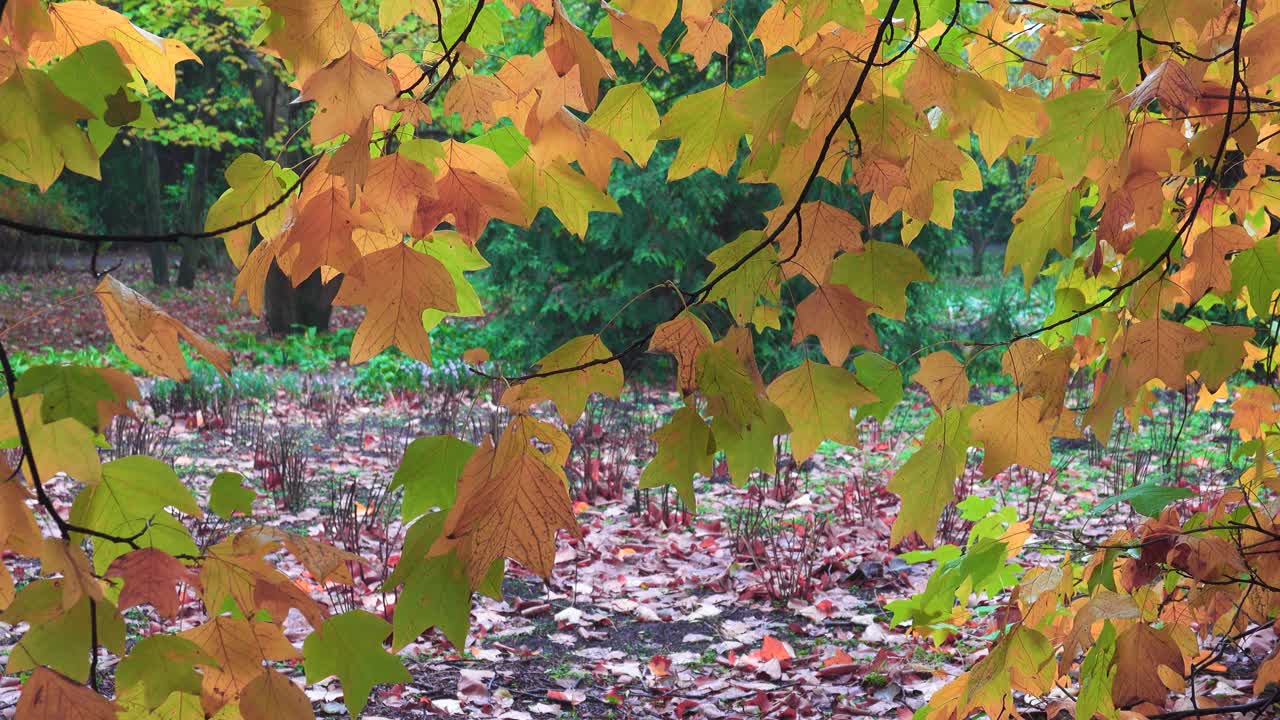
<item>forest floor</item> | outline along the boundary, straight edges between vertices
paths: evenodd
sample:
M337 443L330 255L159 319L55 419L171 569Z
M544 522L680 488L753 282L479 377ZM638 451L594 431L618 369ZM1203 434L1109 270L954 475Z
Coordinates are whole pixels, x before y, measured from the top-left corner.
M940 687L983 655L998 599L974 598L971 621L938 646L894 626L885 603L920 589L932 566L907 564L900 555L920 545L890 546L889 536L898 503L884 486L922 431L930 412L919 394L884 421L863 421L861 449L825 444L812 461L738 488L723 477L698 482L698 512L684 513L672 494L634 489L640 469L652 450L648 439L674 400L666 392L642 392L594 405L572 432L579 446L567 467L583 538L560 537L554 574L547 584L510 562L501 601L476 595L468 644L459 650L433 630L403 650L414 681L376 689L364 718L476 717L521 720L539 718L908 718ZM369 402L342 390L341 369L323 383L273 390L276 396L202 405L200 397L161 408L147 421L116 428L116 445L167 459L198 493L222 470L241 471L258 489L254 519L322 538L368 558L352 591L319 588L290 557L279 557L281 567L336 612L359 607L391 618L395 596L376 591L398 560L403 531L394 494L386 491L406 444L415 437L446 432L473 441L504 422L501 410L473 391L441 387ZM1193 411L1194 402L1172 394L1155 403L1151 416L1134 429L1122 424L1110 446L1062 445L1055 473L1011 472L982 483L973 457L957 494L979 494L1034 521L1037 532L1021 559L1026 564L1048 561L1064 538L1100 541L1132 518L1129 508L1095 516L1094 502L1145 479L1212 489L1237 476L1243 461L1233 460L1225 403ZM98 317L78 317L67 302L5 339L19 347L107 347ZM93 288L89 278L0 283L6 307L54 308L48 284ZM219 285L168 297L206 314L195 326L246 321L239 309L215 320L207 307L226 307L227 289ZM345 716L341 688L332 680L307 689L320 716ZM1249 690L1228 671L1206 679L1205 695ZM947 514L938 540L963 544L966 529L955 513ZM237 526L202 524L192 528L200 543L215 542ZM0 682L0 710L11 716L19 687ZM307 625L295 612L285 622L288 637L300 643ZM302 462L285 469L273 459L283 441ZM0 655L5 655L16 634L0 631ZM56 487L55 500L69 504L73 487ZM1259 647L1277 640L1270 630L1254 635Z

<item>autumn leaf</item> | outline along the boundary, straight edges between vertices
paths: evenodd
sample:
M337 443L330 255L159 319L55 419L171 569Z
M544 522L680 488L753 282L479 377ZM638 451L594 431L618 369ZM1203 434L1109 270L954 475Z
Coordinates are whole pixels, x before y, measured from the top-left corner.
M102 307L108 324L117 344L126 355L149 372L180 380L187 380L191 374L178 342L179 338L185 340L203 357L224 373L230 373L231 356L136 292L117 281L111 275L105 275L94 292Z
M216 661L190 640L174 635L162 634L145 637L134 644L128 655L121 660L116 672L116 684L123 691L139 691L144 705L149 708L159 707L174 692L200 696L202 679L195 665L215 665Z
M816 284L825 284L829 278L832 264L839 252L860 253L863 248L861 223L845 210L822 202L810 202L802 205L798 213L778 236L784 276L788 278L803 275ZM790 208L784 206L772 211L769 223L770 228L782 222Z
M473 587L482 580L494 560L508 556L542 577L549 577L554 560L555 533L558 528L577 534L577 524L570 505L562 463L557 465L530 443L546 429L528 417L518 416L513 419L495 445L489 438L478 448L465 465L459 486L457 500L446 521L445 533L430 551L433 556L457 547L464 560Z
M680 146L667 174L667 181L671 182L688 176L705 167L724 176L736 159L740 140L750 126L749 120L738 111L730 101L730 88L726 83L704 91L680 97L664 116L653 138L658 140L680 139Z
M192 629L181 632L177 636L190 641L206 653L216 664L196 663L203 675L202 683L204 708L208 712L215 712L227 703L236 701L250 684L266 671L263 662L293 660L303 657L285 637L279 627L270 623L221 616L217 616Z
M227 168L224 174L228 187L210 207L206 216L205 231L213 231L238 225L247 219L257 216L279 201L287 188L292 187L296 179L296 174L273 161L267 161L255 154L247 153L237 157ZM283 204L249 225L245 225L229 231L223 235L228 255L237 267L242 267L248 257L254 227L264 237L273 237L283 230L287 209Z
M970 430L975 441L981 443L984 449L983 470L984 477L989 478L1015 464L1040 472L1050 472L1052 468L1049 443L1051 436L1078 436L1073 413L1065 411L1060 415L1043 418L1043 401L1038 398L1028 398L1015 394L993 404L982 407L973 416L970 422Z
M474 143L460 143L451 140L441 144L439 154L430 167L436 176L437 200L419 204L411 233L417 237L428 235L446 218L450 218L461 236L473 246L490 221L495 218L519 225L525 225L525 213L523 201L512 186L508 167L494 151Z
M861 347L876 351L881 349L880 343L868 316L871 306L856 296L845 285L833 284L818 287L797 305L792 344L797 345L810 334L819 337L827 361L834 366L842 365L854 347Z
M559 76L564 76L576 67L579 71L582 85L582 93L590 110L598 103L600 82L607 78L613 78L615 74L611 64L594 46L583 31L568 17L561 0L552 0L552 21L546 25L544 32L544 47L552 64Z
M116 705L95 691L72 681L57 672L41 667L35 670L24 684L19 699L15 716L21 720L114 720L118 709Z
M436 198L435 177L426 166L400 153L394 153L370 160L368 174L359 198L363 211L381 218L384 230L401 234L410 234L419 206Z
M286 676L271 670L267 670L260 674L245 687L240 697L239 710L244 720L309 720L315 717L311 702L307 695Z
M617 399L622 391L623 374L621 365L597 335L584 335L570 340L538 361L535 366L539 373L553 373L527 382L520 396L526 401L542 398L552 399L564 421L571 425L582 415L588 398L593 392Z
M1015 266L1021 268L1024 287L1029 290L1036 281L1049 251L1055 250L1064 257L1071 256L1075 222L1079 204L1079 193L1066 180L1052 179L1034 188L1023 206L1014 214L1014 229L1007 246L1004 267L1006 274Z
M1135 323L1124 329L1114 343L1110 356L1119 364L1121 376L1126 387L1132 392L1153 379L1158 379L1171 389L1179 390L1187 386L1188 360L1208 345L1207 338L1183 324L1161 318L1154 318Z
M672 320L663 323L656 328L650 341L649 352L664 352L673 355L677 364L677 388L683 394L691 392L697 388L697 359L702 352L713 344L713 338L705 323L695 315L686 310Z
M366 361L394 344L408 355L426 363L431 361L430 340L421 320L426 310L458 311L457 294L451 274L439 260L404 243L398 243L391 247L360 258L353 274L346 277L334 301L335 305L366 305L367 311L352 340L349 361L352 366Z
M615 85L609 89L602 101L587 120L588 126L602 131L616 140L634 161L642 167L646 165L656 145L656 140L652 138L659 125L659 113L649 93L641 83Z
M118 557L111 564L105 576L122 578L124 587L119 596L118 605L121 610L143 604L151 604L160 616L169 619L176 618L180 605L180 597L174 586L181 584L193 584L196 578L195 574L175 558L164 551L151 548L143 548Z
M792 430L791 439L792 453L798 463L807 460L824 440L828 439L846 445L858 445L858 433L850 413L855 407L876 400L875 396L858 382L852 374L842 368L806 361L799 366L781 375L768 386L768 398L781 408Z
M303 81L330 61L345 55L351 48L356 39L356 28L345 11L340 0L264 0L262 4L270 10L276 22L268 23L271 30L265 42L291 64L294 74Z
M475 445L446 435L415 438L405 449L403 458L395 474L389 490L405 487L405 493L401 505L401 517L407 522L423 514L432 507L449 508L455 504L458 482L468 461L477 449Z
M948 410L933 420L926 429L921 445L894 474L886 488L902 497L902 507L893 524L890 542L895 545L913 531L927 544L933 544L936 533L938 521L944 508L955 499L955 483L963 472L967 461L970 429L969 424L973 411L971 405Z
M837 258L832 268L830 282L847 286L853 294L871 304L875 312L890 318L901 320L905 318L907 303L906 289L911 282L926 282L932 279L915 253L906 247L872 240L866 244L862 252L847 253Z
M755 231L746 231L732 242L717 249L706 257L716 266L711 276L721 278L708 295L708 301L725 300L738 325L745 325L754 321L757 304L761 298L776 301L781 280L777 262L776 250L769 245L757 251L764 238L763 232Z
M945 351L935 351L921 359L919 369L914 377L915 381L923 386L935 407L940 413L967 404L970 392L970 382L966 374L966 367L950 353Z

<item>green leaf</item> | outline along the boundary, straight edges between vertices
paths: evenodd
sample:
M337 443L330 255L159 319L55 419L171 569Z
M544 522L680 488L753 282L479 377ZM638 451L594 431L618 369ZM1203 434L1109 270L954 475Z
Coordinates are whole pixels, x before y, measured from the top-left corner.
M1147 482L1104 499L1091 509L1089 515L1096 516L1122 502L1128 502L1136 512L1147 517L1156 517L1171 503L1194 496L1196 494L1188 488L1164 486L1154 482Z
M153 547L175 555L194 555L198 552L190 532L165 509L171 507L194 517L203 517L203 513L190 492L169 465L150 457L129 456L102 465L102 482L81 491L72 505L71 523L125 538L144 530L136 542L140 547ZM113 560L132 549L127 545L94 536L94 566L97 572L104 573Z
M768 473L774 472L776 468L775 438L790 431L790 427L782 410L772 402L765 400L761 401L762 414L738 428L721 416L716 416L712 423L712 432L716 447L724 453L731 479L739 487L745 486L752 472L758 469Z
M895 473L888 484L888 489L900 496L903 505L892 527L891 544L896 544L914 530L926 543L931 544L935 538L938 521L943 510L955 498L955 482L963 471L967 461L969 417L972 413L972 405L947 411L944 415L934 419L926 429L922 445Z
M64 610L62 604L64 580L38 580L24 587L7 610L0 617L0 621L11 625L26 621L31 626L11 650L6 672L11 674L44 666L55 670L78 682L86 682L89 676L92 627L90 616L91 597L84 595L70 610ZM124 653L125 627L123 619L110 602L98 601L96 605L96 626L99 645L119 655Z
M252 504L258 495L253 489L244 485L244 477L238 472L223 472L216 476L210 488L208 506L213 513L225 519L231 519L236 512L246 515L252 515Z
M763 296L768 300L776 301L779 291L780 270L777 266L777 252L771 244L752 256L721 279L706 298L710 301L725 300L737 324L744 326L752 321L758 300ZM717 277L731 268L764 240L764 234L759 231L748 231L743 233L734 241L713 251L706 258L716 265L710 277Z
M684 503L692 510L696 509L696 499L693 486L693 476L699 474L710 477L712 473L715 448L715 442L710 429L704 420L692 406L685 405L676 411L668 424L656 431L651 438L658 443L658 452L643 471L638 482L641 489L669 485L675 487Z
M18 380L16 387L16 396L42 395L41 416L45 424L68 418L73 418L92 430L99 431L98 402L109 402L116 399L114 390L95 368L69 365L40 365L28 369Z
M1068 186L1074 185L1082 178L1089 163L1094 160L1111 161L1117 158L1126 145L1126 117L1110 91L1099 88L1088 88L1063 94L1045 103L1044 108L1050 119L1049 130L1035 141L1029 149L1030 153L1051 156L1057 161L1063 175L1062 181Z
M455 287L458 310L451 312L434 309L424 310L422 316L424 327L429 331L435 327L446 317L476 317L484 314L481 300L474 287L463 273L486 268L490 265L474 247L467 243L454 231L435 231L430 239L413 243L415 249L433 257L441 263L449 273Z
M139 640L118 666L116 674L117 687L123 691L141 687L143 701L148 709L158 707L173 693L188 693L200 697L202 676L195 668L196 664L217 665L216 661L190 640L174 635L154 635Z
M1266 237L1259 241L1254 248L1237 253L1232 260L1230 266L1232 277L1232 293L1238 293L1243 287L1248 289L1250 306L1256 314L1262 317L1270 317L1270 305L1273 294L1280 290L1280 246L1274 237Z
M402 517L406 522L426 512L433 507L447 509L453 506L456 496L457 484L467 461L476 450L476 446L450 436L441 435L418 438L409 444L389 489L406 488L401 510Z
M1083 660L1080 671L1079 690L1076 707L1076 717L1093 718L1099 715L1108 720L1114 720L1119 716L1112 702L1112 687L1116 671L1113 662L1116 651L1116 633L1110 621L1106 619L1102 630Z
M386 621L366 611L355 610L330 617L304 641L303 652L307 683L313 683L335 674L342 684L346 704L352 718L357 718L366 705L372 688L377 684L409 682L411 677L400 659L386 651L382 644L392 629Z
M1023 206L1014 216L1015 225L1006 248L1004 270L1007 274L1015 265L1021 268L1025 288L1029 289L1037 279L1050 249L1055 250L1065 257L1071 255L1075 224L1081 195L1069 182L1053 177L1035 188Z
M716 344L703 350L696 359L697 384L699 389L711 402L711 412L736 427L740 427L754 419L759 419L762 412L761 402L755 382L734 350L724 345Z
M858 438L856 425L851 416L853 408L876 400L876 396L858 382L852 373L840 368L805 360L800 366L781 375L767 388L768 397L781 408L792 430L791 439L792 453L798 463L806 461L825 439L847 445L856 445Z
M701 92L685 95L676 100L662 120L660 126L653 136L656 140L680 139L680 146L668 172L667 181L673 181L686 177L701 169L706 168L722 175L726 174L737 158L740 140L750 127L750 121L731 104L731 87L726 83Z
M904 246L877 241L866 242L862 252L842 254L832 265L831 282L845 285L858 297L874 305L871 311L898 320L905 319L907 304L906 289L911 282L925 282L933 280L915 252Z
M854 359L855 375L858 382L877 396L878 401L859 406L855 422L861 421L864 417L873 417L883 421L894 408L898 406L903 397L903 379L901 371L897 364L876 353L867 352Z
M587 125L606 133L617 141L639 166L645 167L657 143L652 137L659 124L659 113L643 82L612 86L587 121Z

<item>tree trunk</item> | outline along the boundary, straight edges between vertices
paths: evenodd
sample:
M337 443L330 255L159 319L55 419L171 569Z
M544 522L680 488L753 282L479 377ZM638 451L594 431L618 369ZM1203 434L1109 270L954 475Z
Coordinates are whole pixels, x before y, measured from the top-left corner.
M328 332L334 299L341 284L342 276L338 276L322 284L320 270L315 272L295 288L287 277L273 261L267 275L265 286L265 309L268 328L272 334L297 334L308 328L314 328L321 332Z
M142 141L142 157L144 181L144 221L146 225L146 232L150 234L159 234L164 232L164 225L162 217L162 191L160 178L159 158L154 143ZM169 270L166 243L150 243L149 252L153 281L156 286L167 286L169 282Z
M201 226L207 185L208 148L198 145L193 154L193 173L184 202L186 227L194 231ZM205 242L192 239L187 239L182 242L182 257L178 272L177 285L184 288L194 288L198 264L202 254L201 250Z
M980 276L984 273L985 257L985 253L988 242L986 236L975 236L972 243L971 274L974 276Z

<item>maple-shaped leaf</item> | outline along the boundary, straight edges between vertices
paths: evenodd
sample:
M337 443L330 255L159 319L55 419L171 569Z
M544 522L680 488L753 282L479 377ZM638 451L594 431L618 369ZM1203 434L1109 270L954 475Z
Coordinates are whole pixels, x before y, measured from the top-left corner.
M824 440L830 440L846 445L856 446L858 442L857 429L851 414L855 407L876 400L876 396L859 382L853 374L843 369L806 360L800 366L782 374L768 386L768 398L781 408L792 430L791 439L792 454L798 464L807 460Z
M188 640L204 651L213 663L195 663L202 673L202 699L206 712L214 713L228 703L236 701L248 685L265 671L264 662L295 660L303 657L288 640L278 626L270 623L222 616L217 616L194 628L178 633L178 637Z
M1106 620L1096 641L1085 656L1080 669L1080 690L1077 699L1077 716L1094 718L1100 715L1107 720L1117 720L1118 716L1111 699L1113 682L1117 669L1113 665L1116 648L1116 632L1110 621Z
M1074 352L1072 347L1066 346L1050 350L1040 339L1024 338L1013 343L1001 357L1002 370L1011 377L1022 395L1029 397L1040 397L1045 401L1041 412L1046 416L1057 415L1063 408Z
M37 580L24 586L12 603L0 617L0 621L12 625L23 622L30 626L10 651L6 672L12 674L43 666L85 683L89 678L93 628L96 624L98 645L118 655L124 654L125 630L124 620L110 601L94 601L91 597L83 595L74 607L64 611L62 604L65 579L52 580Z
M608 15L614 47L622 56L634 64L639 60L639 49L642 45L655 65L665 70L670 70L666 57L659 46L662 29L637 13L628 13L615 6L605 4L605 9Z
M1271 236L1260 240L1252 247L1236 254L1231 261L1230 268L1232 279L1231 292L1238 295L1242 289L1247 289L1248 293L1249 306L1255 314L1261 317L1268 317L1273 296L1280 288L1280 245Z
M358 717L366 705L373 686L378 684L408 682L412 679L399 658L384 649L383 644L392 627L383 619L364 611L356 610L331 617L304 641L303 652L307 681L313 683L335 674L342 684L346 704L352 718Z
M28 440L42 480L60 471L85 484L95 484L101 481L101 464L94 431L73 417L49 423L44 422L41 413L42 398L36 394L20 398L19 407L26 426ZM16 443L20 439L11 403L0 403L0 437ZM31 458L23 457L23 470L30 477L36 476L31 471Z
M206 216L205 231L212 231L235 225L264 211L279 199L296 180L296 174L273 161L268 161L251 152L237 157L227 168L224 175L228 187L210 207ZM265 237L271 237L282 231L287 211L282 204L254 223L230 231L223 235L228 254L237 268L243 266L248 256L254 226Z
M822 202L810 202L802 205L800 210L778 237L783 273L788 278L803 275L817 286L826 283L837 254L841 252L860 252L863 248L861 223L845 210ZM784 205L771 213L768 226L772 228L783 219L790 208Z
M389 104L397 95L396 83L384 70L369 64L353 50L344 54L307 78L297 102L316 101L316 109L310 125L312 144L319 144L344 135L356 135L361 128L369 124L376 107Z
M76 683L61 674L43 667L38 667L22 686L15 714L17 720L116 720L118 706L94 690Z
M764 73L745 84L734 93L732 101L743 115L754 120L751 129L753 153L777 153L779 145L787 141L802 91L807 87L805 80L810 69L796 52L784 52L769 58ZM781 212L787 212L792 206L785 202ZM790 251L784 242L784 255L789 255ZM832 241L839 242L843 239L837 236ZM806 234L806 239L814 237Z
M983 466L984 477L989 478L1015 464L1040 472L1051 472L1050 436L1079 437L1073 413L1067 410L1059 415L1044 417L1043 409L1044 401L1039 398L1027 398L1015 393L996 403L982 407L971 417L970 428L974 441L982 444L984 449Z
M730 27L720 19L709 14L699 15L684 14L682 18L686 25L686 31L680 42L679 51L691 55L697 68L704 69L710 62L713 54L727 56L728 49L733 37L733 33Z
M284 674L271 670L266 670L249 683L242 692L238 706L241 717L245 720L310 720L315 717L311 702L306 693ZM357 715L352 713L353 719Z
M771 401L763 398L759 416L737 427L723 416L715 416L711 427L715 449L725 454L725 460L731 478L738 487L744 487L754 471L759 470L768 473L776 472L776 438L791 431L784 412Z
M1127 97L1130 103L1130 110L1144 109L1153 100L1159 100L1161 114L1168 116L1185 116L1191 112L1191 108L1200 98L1201 93L1197 83L1192 80L1185 67L1174 58L1168 58L1147 73L1146 79L1136 87Z
M688 176L704 167L724 176L737 158L739 142L750 126L750 122L731 102L730 85L723 84L700 92L681 96L663 117L660 126L653 136L656 140L679 139L680 145L668 171L667 180L671 182Z
M202 678L195 665L215 665L216 661L190 640L174 635L159 634L143 638L133 645L128 655L122 659L116 670L116 686L123 692L140 691L142 701L147 708L156 708L174 693L190 694L200 698Z
M470 628L470 615L472 603L472 587L465 568L456 551L432 556L427 552L441 534L446 514L441 511L423 516L411 525L406 535L402 556L414 561L402 560L388 577L384 587L390 588L402 585L393 620L393 648L398 650L414 640L430 627L437 627L456 648L464 648ZM500 600L505 561L499 559L494 561L476 590Z
M513 185L526 201L526 221L531 223L540 208L545 207L551 210L571 234L582 238L587 234L590 212L621 214L621 209L614 199L599 189L586 177L562 161L554 161L541 167L530 158L525 156L512 168L510 176Z
M94 292L103 309L106 320L118 347L132 360L149 372L182 381L190 378L191 374L178 342L181 337L203 357L224 373L230 373L231 358L230 353L214 345L205 338L108 274L104 276Z
M176 586L180 584L193 584L197 578L194 573L170 554L154 548L144 548L130 552L115 559L107 570L106 577L120 577L125 583L119 596L118 606L122 611L140 604L151 604L160 616L167 619L174 619L177 615L181 602Z
M264 526L246 531L259 530L265 538L278 539L318 583L334 582L345 585L353 585L354 581L350 569L351 564L359 565L365 562L360 556L309 536Z
M587 126L600 130L610 136L624 149L634 162L642 167L646 165L656 145L653 135L661 122L656 105L642 82L612 86L588 119Z
M6 462L0 461L0 472L6 480L0 483L0 549L7 549L29 556L36 556L41 552L43 536L28 502L34 499L20 478L12 477L14 471Z
M595 47L587 36L567 15L561 0L553 0L552 20L544 28L544 42L545 50L557 74L563 77L576 67L580 73L583 96L590 110L596 106L599 96L599 86L601 81L607 78L612 79L615 75L612 65Z
M1087 174L1097 179L1125 148L1127 138L1125 117L1110 91L1095 87L1062 94L1046 102L1044 109L1050 120L1049 128L1038 137L1028 150L1032 153L1054 158L1062 172L1062 185L1056 198L1063 199L1064 193ZM1052 198L1045 198L1043 204L1055 204Z
M940 413L965 405L968 401L971 385L966 373L966 366L950 353L945 351L936 351L926 356L921 360L919 369L914 377L915 382L923 386L935 407Z
M894 474L886 487L902 499L902 506L892 528L890 544L896 544L913 531L927 544L933 544L936 533L938 521L944 508L955 499L955 483L965 468L969 444L969 422L974 409L970 406L945 411L926 428L921 445Z
M745 325L753 321L758 301L763 297L767 301L777 301L781 280L776 251L771 245L750 255L765 238L761 231L745 231L736 240L710 253L707 257L715 266L711 276L716 277L727 272L707 296L708 301L725 300L738 325Z
M295 287L324 266L354 276L363 254L353 236L357 230L377 227L374 218L352 208L346 190L331 186L302 201L295 220L287 229L275 251L278 261L287 254L295 252L286 271Z
M431 554L441 554L456 548L464 560L473 588L486 576L493 561L503 557L514 559L539 576L549 577L554 563L556 530L565 529L576 535L578 528L572 509L561 459L546 455L532 445L535 438L553 446L545 438L549 431L560 432L526 416L515 416L495 445L487 438L466 463L459 486L457 500L446 521L445 532L432 548ZM567 446L567 438L555 438Z
M1037 186L1014 216L1014 228L1006 249L1004 270L1007 274L1015 265L1021 268L1025 288L1029 289L1038 277L1049 250L1056 250L1065 258L1071 255L1076 218L1079 206L1080 194L1071 184L1064 180L1053 178Z
M1161 667L1169 668L1176 676L1182 676L1186 661L1169 625L1158 629L1145 622L1136 622L1121 632L1116 640L1116 672L1112 686L1112 700L1116 707L1128 707L1143 703L1150 703L1157 706L1164 705L1170 689L1162 679L1159 671Z
M476 449L475 445L447 435L416 438L405 449L403 458L394 476L389 491L404 486L405 492L401 507L402 518L407 522L423 514L433 507L447 509L453 506L456 498L457 484L468 461Z
M209 510L220 517L229 520L236 514L251 515L253 502L257 497L256 491L251 487L246 486L244 476L236 472L228 471L217 474L210 487L208 501Z
M423 312L429 310L452 312L458 310L457 294L451 274L439 260L404 243L398 243L392 247L372 253L360 259L354 275L346 277L334 301L335 305L367 305L367 311L352 340L349 361L352 366L366 361L393 344L412 357L426 363L430 362L430 340L422 321Z
M677 365L677 388L683 394L691 392L697 388L697 359L702 352L713 344L713 338L705 323L690 311L686 310L672 320L663 323L656 328L650 341L649 351L670 353L675 358Z
M450 140L441 144L431 166L436 176L437 200L420 203L414 221L412 235L419 237L427 236L445 219L450 218L463 239L473 245L490 221L495 218L517 225L526 225L524 202L512 186L508 167L495 151L476 143L460 143Z
M1232 290L1232 270L1226 259L1227 255L1253 248L1256 242L1240 225L1211 227L1185 246L1183 251L1187 256L1182 268L1172 275L1171 279L1194 301L1198 301L1204 294L1211 291L1223 294Z
M464 127L470 127L477 122L487 129L497 124L500 118L497 107L511 98L512 92L504 83L495 76L476 73L470 73L457 79L450 87L444 98L444 110L446 114L459 113Z
M568 425L572 425L583 413L587 400L593 392L617 399L620 395L623 384L623 371L620 362L615 358L598 335L583 335L568 341L538 361L535 366L539 373L557 373L528 381L520 396L524 401L546 398L554 402L560 415ZM562 372L557 371L589 364L589 366Z
M103 403L111 403L116 400L115 389L96 368L66 365L39 365L27 369L19 378L16 389L16 396L40 395L41 399L41 417L43 422L51 423L68 418L75 419L94 431L101 431L99 407Z
M642 489L669 485L675 488L683 502L692 510L696 510L696 498L693 486L693 478L696 473L710 478L716 447L710 428L693 407L686 405L676 411L669 422L653 434L652 438L658 445L657 453L645 468L640 477L639 485Z
M1247 343L1254 337L1255 329L1249 326L1232 326L1210 325L1200 332L1206 337L1206 343L1203 349L1188 358L1188 369L1193 369L1199 374L1199 379L1208 391L1217 392L1231 375L1245 367L1248 354Z
M135 542L140 546L160 549L172 555L194 555L199 553L189 532L166 508L172 507L193 517L203 517L203 513L191 493L170 466L153 458L142 456L128 456L103 464L101 483L81 491L73 503L70 517L71 523L121 537L131 537L140 532ZM92 537L94 566L97 572L104 573L116 558L129 551L130 546L98 537Z
M1280 396L1273 387L1265 386L1245 387L1232 405L1232 418L1229 426L1238 432L1242 441L1247 441L1264 436L1263 426L1280 422Z
M763 388L757 385L754 369L754 357L746 358L739 356L732 336L727 336L699 354L696 364L696 380L698 388L708 401L707 412L739 428L759 418L762 411Z
M160 89L172 100L176 94L176 65L186 60L200 60L184 43L174 39L161 38L135 25L125 16L98 3L73 0L69 2L50 3L51 33L33 42L29 50L35 64L41 65L56 56L67 57L76 49L101 42L109 42L123 61Z
M420 205L436 198L435 178L431 171L424 165L400 153L395 153L371 159L368 174L359 197L363 210L381 219L385 230L405 235L411 232L414 218Z
M1135 323L1126 328L1114 342L1111 352L1112 361L1119 365L1119 373L1130 393L1153 379L1160 379L1169 389L1181 390L1186 386L1189 358L1206 347L1208 341L1206 337L1183 324L1161 318L1155 318Z
M346 54L356 41L356 27L344 9L340 0L263 0L262 5L271 10L272 16L267 24L270 30L265 43L291 64L298 81L302 82L329 62Z
M868 316L871 306L859 298L845 285L831 284L819 286L797 305L792 344L797 345L810 335L817 336L820 340L824 354L829 363L834 366L842 365L854 346L878 351L882 348Z
M890 318L901 320L905 318L907 305L906 288L912 282L925 282L933 280L916 253L904 246L876 241L865 243L863 251L847 253L837 258L832 268L830 279L832 283L845 285L858 297L870 303L873 307L872 311Z
M78 126L77 121L93 117L91 112L61 92L45 72L22 68L0 83L0 122L5 128L5 134L0 139L0 173L20 181L34 184L43 191L49 188L65 168L95 178L100 177L98 156L88 135Z

